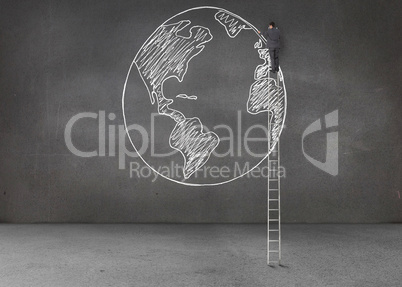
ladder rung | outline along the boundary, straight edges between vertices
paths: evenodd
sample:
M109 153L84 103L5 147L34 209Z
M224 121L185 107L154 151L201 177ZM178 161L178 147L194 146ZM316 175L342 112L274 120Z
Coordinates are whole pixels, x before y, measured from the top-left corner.
M269 189L269 191L278 191L278 189Z
M279 229L271 229L267 231L269 231L272 232L270 231L279 232Z
M269 252L279 253L279 250L269 250Z
M269 221L279 221L279 219L269 219Z
M267 209L270 211L279 211L279 209Z
M279 199L267 199L270 201L279 201Z
M269 181L278 181L280 179L278 178L273 178L275 179L270 178Z
M269 242L279 242L279 240L269 240Z

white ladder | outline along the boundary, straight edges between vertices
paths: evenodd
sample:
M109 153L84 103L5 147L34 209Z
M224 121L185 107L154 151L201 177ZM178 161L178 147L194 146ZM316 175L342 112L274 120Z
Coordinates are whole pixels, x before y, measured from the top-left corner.
M268 164L267 187L267 265L277 264L281 265L281 225L280 202L280 174L279 170L280 166L280 143L279 138L271 153L269 153L271 146L271 127L276 124L271 122L269 111L268 113L268 155L267 160ZM279 85L279 72L277 75L277 85Z
M279 171L280 163L279 140L276 144L274 149L268 157L267 200L267 264L269 265L275 263L281 264L281 225L280 202L280 178Z

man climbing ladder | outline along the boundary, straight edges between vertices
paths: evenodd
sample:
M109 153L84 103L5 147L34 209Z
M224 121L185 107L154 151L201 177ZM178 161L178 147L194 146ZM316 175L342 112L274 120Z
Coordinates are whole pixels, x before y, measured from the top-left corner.
M268 30L264 32L264 36L267 42L266 41L266 46L269 50L270 57L271 63L271 67L270 72L275 73L279 71L279 60L280 38L280 30L276 27L274 22L270 22L269 25Z

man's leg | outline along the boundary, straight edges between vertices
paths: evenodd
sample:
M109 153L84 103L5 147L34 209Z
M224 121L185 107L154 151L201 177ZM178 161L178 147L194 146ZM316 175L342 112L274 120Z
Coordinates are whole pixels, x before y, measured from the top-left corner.
M273 48L269 48L269 52L271 64L270 72L271 71L275 72L276 71L275 68L275 50L277 50Z
M275 64L275 71L279 71L279 48L276 48L274 51L275 55L274 56L275 60L274 58Z

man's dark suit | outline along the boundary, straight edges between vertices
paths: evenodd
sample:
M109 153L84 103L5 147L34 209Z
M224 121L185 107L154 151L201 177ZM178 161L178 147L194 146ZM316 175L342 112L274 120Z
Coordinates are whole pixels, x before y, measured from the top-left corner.
M266 46L269 50L269 52L271 60L271 70L275 71L279 71L279 59L280 39L280 30L277 28L271 28L273 29L269 29L265 32L264 33L264 37L265 37L267 41L267 45Z

